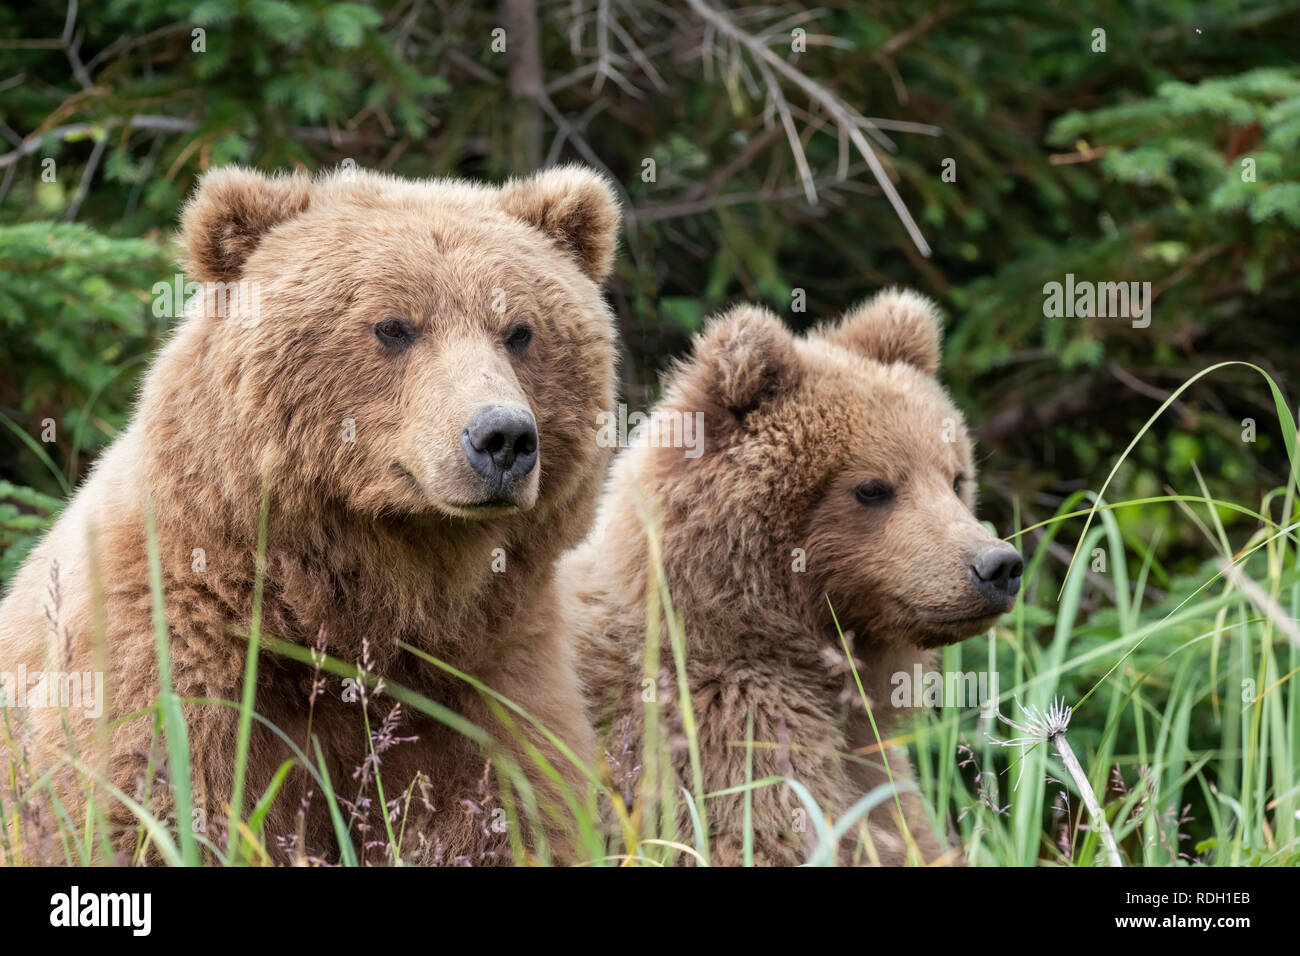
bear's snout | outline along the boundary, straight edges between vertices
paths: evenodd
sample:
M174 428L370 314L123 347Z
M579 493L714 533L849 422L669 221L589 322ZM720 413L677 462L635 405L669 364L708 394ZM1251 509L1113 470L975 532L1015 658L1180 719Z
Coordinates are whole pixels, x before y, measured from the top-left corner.
M1001 542L980 549L975 555L969 570L976 589L991 603L1004 609L1009 607L1020 588L1023 565L1021 557L1013 547Z
M536 465L538 444L536 422L533 415L525 408L511 405L493 405L480 408L473 416L462 432L462 445L472 469L499 495L509 491L511 485L527 476Z

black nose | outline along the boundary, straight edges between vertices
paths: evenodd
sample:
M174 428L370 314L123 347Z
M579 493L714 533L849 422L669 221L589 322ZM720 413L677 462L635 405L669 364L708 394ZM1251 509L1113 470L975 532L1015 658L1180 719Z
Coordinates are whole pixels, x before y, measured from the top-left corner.
M1000 543L982 548L976 554L970 568L975 585L988 600L1004 602L1017 594L1020 588L1023 563L1019 553L1008 545Z
M479 409L462 432L462 444L469 462L476 473L497 487L525 476L533 469L537 460L537 433L535 419L529 411L518 406L494 405Z

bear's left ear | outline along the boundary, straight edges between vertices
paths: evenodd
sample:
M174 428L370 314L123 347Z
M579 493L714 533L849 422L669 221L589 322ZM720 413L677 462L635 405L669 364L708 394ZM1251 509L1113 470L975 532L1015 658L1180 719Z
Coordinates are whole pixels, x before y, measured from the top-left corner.
M802 370L793 335L776 315L766 308L742 304L711 320L695 340L691 358L679 367L687 391L682 397L683 404L696 410L715 408L731 419L739 420L768 400L793 390L800 381Z
M621 215L617 196L606 178L584 167L570 165L545 170L525 179L511 180L501 187L499 197L501 208L509 214L541 230L575 258L585 274L599 285L611 272Z
M245 260L272 228L304 212L310 204L310 182L305 176L298 174L269 176L255 170L232 166L210 170L181 212L181 233L186 255L185 267L192 277L204 282L229 282L240 278Z
M891 288L881 292L871 299L846 313L839 324L822 330L823 338L883 363L901 362L914 366L933 376L939 368L941 347L941 326L936 307L930 300L916 292Z

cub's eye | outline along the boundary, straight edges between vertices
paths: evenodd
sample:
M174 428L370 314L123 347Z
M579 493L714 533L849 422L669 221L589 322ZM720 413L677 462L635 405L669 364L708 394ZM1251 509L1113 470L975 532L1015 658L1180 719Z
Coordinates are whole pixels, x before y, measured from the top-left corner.
M509 328L504 341L505 348L512 354L517 355L522 353L527 348L531 341L533 333L532 327L524 322Z
M953 488L954 491L959 497L962 493L962 489L967 479L963 473L959 473L954 479Z
M884 481L877 479L871 479L860 484L855 490L855 495L858 501L864 505L871 506L877 506L887 503L893 496L893 489Z
M390 316L372 326L377 339L387 347L397 350L404 350L414 343L416 336L416 331L410 323L397 316Z

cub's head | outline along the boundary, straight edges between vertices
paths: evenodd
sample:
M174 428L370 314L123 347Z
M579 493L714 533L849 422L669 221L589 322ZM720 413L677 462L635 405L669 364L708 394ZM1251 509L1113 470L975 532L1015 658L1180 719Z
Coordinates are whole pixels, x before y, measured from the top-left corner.
M224 167L208 174L184 210L181 226L187 272L208 287L204 309L191 312L186 329L222 402L221 423L245 442L249 459L281 486L367 512L479 519L526 511L599 472L604 461L590 436L597 411L612 404L614 352L612 319L598 288L611 269L619 220L616 198L603 178L580 168L557 168L496 188L449 180L410 181L358 170L343 170L315 179Z
M840 321L796 338L768 311L744 306L715 320L696 343L693 355L676 374L665 403L673 409L704 411L704 453L695 463L661 456L662 475L696 473L696 490L715 497L707 504L723 513L733 543L714 542L715 565L750 568L826 610L827 598L843 628L876 639L925 647L948 643L979 633L1010 608L1020 587L1022 561L1014 548L992 536L974 517L975 471L964 421L935 377L940 358L940 328L932 304L915 293L889 290L845 315Z

